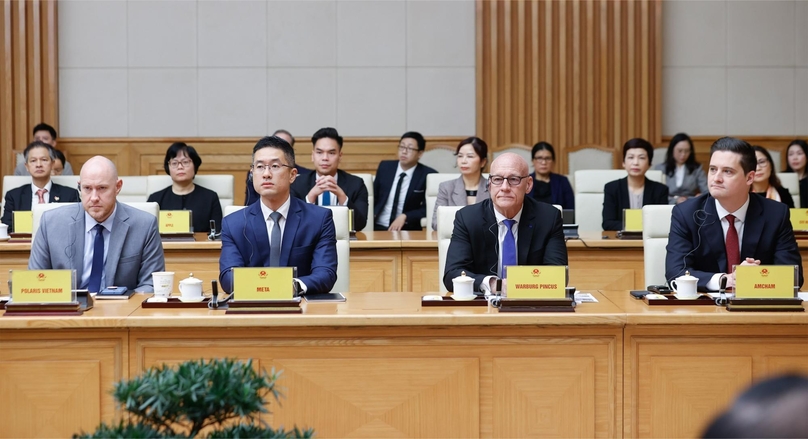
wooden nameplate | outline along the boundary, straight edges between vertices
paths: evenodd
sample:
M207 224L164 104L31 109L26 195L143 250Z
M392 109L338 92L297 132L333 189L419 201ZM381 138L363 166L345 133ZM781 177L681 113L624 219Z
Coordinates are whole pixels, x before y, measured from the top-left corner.
M146 309L175 308L208 308L208 304L212 298L206 296L202 301L196 302L182 302L179 297L169 297L166 302L151 302L147 299L142 302L142 308ZM226 303L222 303L220 307L227 304Z
M186 233L160 233L161 241L174 242L195 242L194 232L188 232Z
M803 301L799 298L730 298L726 309L729 311L755 312L804 312Z
M674 294L660 294L666 299L650 298L647 295L643 297L643 301L650 306L703 306L710 305L715 306L715 300L707 294L699 293L697 297L694 298L682 299L677 298Z
M301 301L300 297L288 300L230 300L225 314L297 314L302 313L302 308L300 307Z
M500 301L499 312L575 312L576 302L572 299L568 298L558 299L511 299L505 298Z
M10 243L18 243L31 242L32 238L32 234L30 233L18 233L14 232L9 234L10 238L8 241Z
M471 300L456 300L451 296L440 296L442 300L424 300L424 296L422 296L421 305L424 307L466 307L470 306L481 307L487 306L488 302L484 296L478 296Z
M83 314L82 305L78 301L66 303L44 303L40 304L30 303L25 303L15 304L12 300L6 303L4 316L79 316Z

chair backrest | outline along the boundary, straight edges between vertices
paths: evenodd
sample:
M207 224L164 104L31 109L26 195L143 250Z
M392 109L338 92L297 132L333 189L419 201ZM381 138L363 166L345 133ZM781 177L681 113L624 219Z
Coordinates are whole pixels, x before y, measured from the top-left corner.
M491 160L489 164L500 155L504 153L513 153L518 155L524 158L527 163L529 168L529 172L534 172L534 168L532 162L532 157L531 155L532 147L530 146L519 144L510 144L508 146L493 153Z
M593 232L602 231L603 190L606 183L625 177L628 173L624 170L608 169L610 170L584 170L575 172L575 216L579 232ZM664 181L662 172L658 170L647 170L646 177L650 180L662 183Z
M224 208L223 212L223 216L227 216L244 208L248 206L245 206L229 205Z
M227 174L218 175L208 174L197 174L194 179L194 183L204 187L217 193L223 211L228 206L234 204L234 179L233 175ZM147 179L147 196L171 185L172 181L170 175L150 175L146 177Z
M667 151L668 147L658 147L654 149L654 155L651 164L652 167L658 164L664 163L666 158Z
M666 249L670 228L673 205L647 205L642 208L643 226L644 279L645 285L662 285L667 283L665 276Z
M586 170L597 169L608 170L613 169L616 164L613 151L606 147L595 145L581 145L568 149L567 158L568 174L572 175L581 170Z
M155 202L125 202L121 201L122 203L134 208L138 209L151 214L156 217L160 216L159 215L159 204Z
M121 190L117 197L117 200L124 203L146 202L149 194L147 184L147 176L119 176L123 183Z
M32 242L38 230L41 220L42 214L47 211L67 206L72 206L78 204L74 202L75 203L56 203L34 204L32 207L32 214L33 218L32 227Z
M353 175L362 178L368 192L368 215L366 227L360 231L366 232L373 231L374 225L374 203L373 180L373 174L359 174L351 174Z
M455 215L463 206L439 206L437 211L438 219L437 237L438 241L439 260L438 281L440 291L442 294L448 292L443 281L445 268L446 258L453 231Z
M799 181L798 174L791 172L786 172L782 173L777 173L777 176L780 180L782 186L788 190L792 197L794 201L796 208L804 207L808 207L808 206L801 206L800 199L800 194Z
M331 210L335 227L337 244L337 258L338 262L337 273L337 280L332 290L335 293L342 293L350 291L350 237L348 209L344 206L326 206Z
M456 173L457 171L456 165L455 148L448 145L437 145L425 151L419 162L436 170L440 173Z
M458 178L462 174L456 173L434 173L427 175L426 184L425 200L426 202L426 230L432 230L432 220L434 213L434 209L436 202L440 184L443 182Z

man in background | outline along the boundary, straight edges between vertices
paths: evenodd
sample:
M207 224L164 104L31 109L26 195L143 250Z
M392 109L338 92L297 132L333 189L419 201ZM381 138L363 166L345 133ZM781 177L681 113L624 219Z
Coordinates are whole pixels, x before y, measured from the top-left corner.
M57 132L53 127L45 123L40 123L33 128L32 133L34 141L40 141L45 143L56 149L57 143ZM30 175L24 162L18 162L13 175ZM63 161L63 169L59 175L74 175L72 167L69 162Z
M245 206L251 205L260 198L253 185L252 174L252 169L247 172L246 188L245 191ZM295 141L294 137L292 136L290 132L284 129L278 129L271 135L273 136L281 138L294 147ZM298 171L298 175L301 176L310 171L309 170L296 164L296 168Z

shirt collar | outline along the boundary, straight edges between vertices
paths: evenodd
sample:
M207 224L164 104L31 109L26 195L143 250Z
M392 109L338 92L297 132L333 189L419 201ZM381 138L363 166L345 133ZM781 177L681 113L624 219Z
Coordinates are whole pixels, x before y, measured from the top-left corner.
M288 213L290 209L290 205L291 195L286 200L280 207L280 208L276 211L280 213L283 218L288 218ZM267 222L270 218L270 214L274 212L262 202L259 200L262 213L263 217Z
M320 173L315 171L316 176L315 181L320 181L318 180L325 176L321 174ZM338 173L339 172L335 173L333 177L336 183L338 180Z
M401 174L403 172L411 179L418 164L412 167L405 171L401 166L400 161L397 166L396 175L397 176Z
M750 197L748 195L746 202L738 209L734 212L728 212L720 203L716 198L715 203L716 209L719 219L723 219L726 215L731 214L738 220L745 223L745 218L747 213L750 201Z
M117 201L113 210L113 211L107 219L100 224L107 230L111 232L117 210ZM85 233L93 229L98 222L89 215L85 209Z
M499 212L492 204L496 219L498 224L501 224L505 219L509 219ZM512 219L514 219L515 220L517 224L519 224L524 207L524 204L517 213Z
M50 193L52 188L52 184L53 184L52 180L49 180L47 184L42 189L46 189L48 193ZM35 195L40 188L38 187L32 182L31 185L32 191Z

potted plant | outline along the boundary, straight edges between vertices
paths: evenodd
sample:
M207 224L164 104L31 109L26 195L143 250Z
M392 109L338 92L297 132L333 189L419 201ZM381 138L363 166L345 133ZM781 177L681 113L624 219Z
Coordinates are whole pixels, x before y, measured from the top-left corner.
M267 396L271 394L277 402L282 395L275 386L280 373L255 372L251 359L245 362L229 359L200 360L183 362L175 367L162 366L153 368L134 378L117 383L113 392L115 398L130 415L126 421L122 420L116 425L101 424L93 433L80 433L73 438L110 438L114 437L137 438L171 437L244 438L313 438L313 429L300 430L296 427L290 431L282 429L274 430L258 417L262 413L266 413Z

